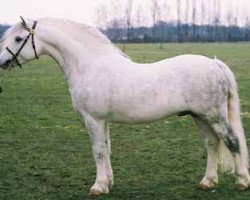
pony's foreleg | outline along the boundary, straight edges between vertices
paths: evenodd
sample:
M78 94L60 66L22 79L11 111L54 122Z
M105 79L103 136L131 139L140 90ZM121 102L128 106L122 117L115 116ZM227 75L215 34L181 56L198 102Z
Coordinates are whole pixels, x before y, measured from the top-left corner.
M91 195L99 195L103 193L108 193L109 191L109 187L113 185L113 176L109 155L110 154L109 147L110 142L109 140L107 124L102 120L98 120L91 117L86 117L85 120L86 126L89 132L90 137L92 146L92 149L94 157L96 164L96 171L97 169L96 179L94 185L91 187L90 192Z
M218 165L218 155L219 139L211 128L206 122L201 119L195 117L195 121L198 127L201 136L204 141L206 147L207 153L207 164L205 176L199 184L197 188L205 190L211 188L212 188L218 184L218 177L217 173Z
M114 184L113 176L113 172L111 164L110 155L111 157L111 143L109 133L109 128L107 123L105 126L106 127L105 131L106 137L106 144L105 142L106 146L107 154L106 164L106 168L108 177L108 182L109 180L108 185L109 189L113 189L112 188Z

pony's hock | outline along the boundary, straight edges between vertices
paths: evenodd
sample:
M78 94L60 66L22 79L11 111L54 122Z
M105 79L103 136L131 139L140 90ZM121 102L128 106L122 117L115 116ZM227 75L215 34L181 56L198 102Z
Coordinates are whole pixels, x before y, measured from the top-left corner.
M181 115L190 114L195 121L204 140L207 151L207 167L205 175L199 184L199 189L209 189L218 184L217 168L220 163L223 170L234 170L236 177L236 189L245 190L250 184L248 168L248 151L240 117L240 108L236 82L233 74L229 68L221 61L197 55L183 55L150 64L137 64L132 61L118 49L112 45L108 39L96 29L67 20L60 20L45 18L36 22L32 20L24 21L13 26L4 35L0 57L0 67L20 65L42 55L51 56L60 66L68 82L74 108L79 115L83 118L90 136L97 173L95 182L90 190L90 194L97 195L109 192L113 185L113 175L110 158L110 152L109 123L141 123L154 121L168 116L177 114Z

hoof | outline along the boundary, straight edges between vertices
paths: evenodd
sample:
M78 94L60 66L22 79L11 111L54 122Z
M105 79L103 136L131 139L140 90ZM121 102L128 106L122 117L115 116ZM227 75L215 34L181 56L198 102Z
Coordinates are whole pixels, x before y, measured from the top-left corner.
M102 192L92 189L91 191L90 189L89 196L99 196L103 193Z
M247 190L247 186L243 185L244 184L239 184L239 183L235 185L235 189L238 191L243 191Z
M201 183L200 183L197 185L197 189L202 190L208 190L212 188L208 186Z
M203 183L199 183L197 186L197 189L202 190L208 190L216 188L217 184L218 183L213 183L209 185L207 185Z
M105 184L105 182L99 182L101 181L97 182L91 187L89 194L91 196L98 196L104 193L109 193L108 184Z

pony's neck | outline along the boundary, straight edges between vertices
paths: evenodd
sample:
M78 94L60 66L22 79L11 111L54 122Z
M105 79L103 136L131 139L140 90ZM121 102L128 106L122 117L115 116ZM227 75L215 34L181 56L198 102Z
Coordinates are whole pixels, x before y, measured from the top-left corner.
M37 28L37 35L42 43L42 54L48 55L52 57L60 66L65 75L71 88L75 85L77 80L79 80L79 76L82 76L96 61L104 56L108 56L113 54L115 50L120 51L109 44L102 43L97 40L89 33L77 33L78 29L70 30L71 34L67 29L67 23L65 26L61 25L60 26L55 23L50 23L43 21L45 22L39 22L39 26ZM81 39L79 35L83 35L82 36ZM82 42L84 38L84 43ZM120 54L116 52L115 53ZM87 37L83 38L82 37Z

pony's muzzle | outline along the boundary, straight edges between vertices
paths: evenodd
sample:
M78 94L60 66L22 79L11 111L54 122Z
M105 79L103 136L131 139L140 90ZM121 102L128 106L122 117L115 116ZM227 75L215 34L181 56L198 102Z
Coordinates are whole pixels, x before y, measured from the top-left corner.
M12 65L13 61L10 59L6 60L6 61L2 63L0 61L0 66L2 69L6 69L10 67Z

